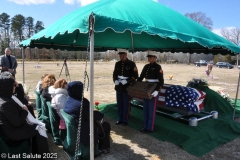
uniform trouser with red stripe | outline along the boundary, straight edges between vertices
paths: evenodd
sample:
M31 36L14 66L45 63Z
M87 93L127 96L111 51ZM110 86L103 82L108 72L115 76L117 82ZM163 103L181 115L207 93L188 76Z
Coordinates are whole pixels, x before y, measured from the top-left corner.
M153 97L152 99L144 99L143 102L143 106L144 122L144 129L146 129L150 131L153 131L154 129L155 119L156 113L157 97Z
M118 121L124 122L128 122L129 114L130 110L129 107L130 109L129 101L129 97L128 93L118 92L117 90L116 94L117 104L118 110L118 114L119 118Z

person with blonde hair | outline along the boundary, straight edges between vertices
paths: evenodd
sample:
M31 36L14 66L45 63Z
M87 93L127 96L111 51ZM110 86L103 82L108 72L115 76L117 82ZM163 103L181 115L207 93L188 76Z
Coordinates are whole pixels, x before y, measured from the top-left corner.
M44 74L41 76L41 80L39 81L38 82L36 86L36 92L40 93L41 87L42 89L42 84L43 80L47 75L48 77L48 74Z
M36 86L36 88L34 92L35 93L36 101L35 99L35 104L37 112L37 116L39 120L42 120L42 104L40 96L42 91L42 87L43 79L49 74L44 74L41 76L41 80L39 80Z
M63 109L64 109L66 100L68 95L67 88L68 84L66 80L64 79L58 79L54 84L54 85L49 87L49 93L52 96L51 105L48 105L49 113L49 117L51 126L52 134L55 146L56 145L60 145L62 144L60 136L60 131L59 129L63 130L66 129L65 121L61 115L60 110Z
M52 96L52 99L51 104L57 112L60 117L61 117L60 110L60 109L64 109L65 104L68 94L67 90L68 84L66 80L64 79L59 79L54 83L53 87L51 87L49 88L49 92Z
M41 95L47 100L45 101L50 101L51 103L52 98L51 94L49 92L49 87L54 85L54 84L56 80L55 76L54 74L50 74L46 76L43 80L42 87L42 91L40 91Z

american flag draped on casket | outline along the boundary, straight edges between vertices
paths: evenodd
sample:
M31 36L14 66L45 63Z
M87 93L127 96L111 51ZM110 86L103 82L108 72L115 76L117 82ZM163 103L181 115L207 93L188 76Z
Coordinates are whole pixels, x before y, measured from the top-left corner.
M176 85L172 85L164 84L159 93L158 101L158 105L162 106L175 107L182 108L186 109L191 112L200 112L201 108L202 110L204 106L204 103L203 102L206 96L206 93L204 92L193 88Z

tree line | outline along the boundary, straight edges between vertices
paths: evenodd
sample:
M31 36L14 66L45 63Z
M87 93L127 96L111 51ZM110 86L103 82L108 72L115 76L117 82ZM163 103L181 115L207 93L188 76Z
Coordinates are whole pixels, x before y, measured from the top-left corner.
M29 38L33 35L44 29L44 25L42 21L36 21L36 23L34 22L34 18L30 16L28 17L24 17L23 15L19 14L18 14L11 18L7 13L4 13L0 14L0 51L3 52L4 48L9 47L14 48L18 46L19 42L20 42L25 39Z

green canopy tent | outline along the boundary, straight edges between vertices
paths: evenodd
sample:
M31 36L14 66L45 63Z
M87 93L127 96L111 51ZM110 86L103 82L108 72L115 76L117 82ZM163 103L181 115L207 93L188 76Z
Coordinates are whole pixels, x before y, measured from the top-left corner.
M64 50L87 50L89 34L89 29L92 29L90 40L90 105L94 107L93 90L94 81L93 76L93 55L94 51L116 50L116 48L124 48L134 52L139 51L154 50L160 52L174 52L216 54L230 54L232 55L240 53L240 48L236 45L219 36L202 26L179 13L152 0L100 0L96 2L72 12L57 21L45 29L34 35L30 38L21 42L19 46L26 48L26 47L35 48L50 48ZM93 124L93 107L90 110L90 123ZM93 152L93 137L91 137L91 149ZM90 130L93 134L93 125L91 125ZM93 158L93 153L91 153L91 158Z
M31 47L73 50L85 50L88 42L88 17L92 12L95 20L94 29L94 51L104 51L119 48L126 48L132 51L136 51L155 50L161 52L169 51L174 52L202 53L223 54L235 54L240 52L240 48L234 44L215 34L206 28L177 12L169 8L151 0L140 0L136 1L130 0L101 0L99 1L74 11L63 17L45 29L19 44L23 47Z

